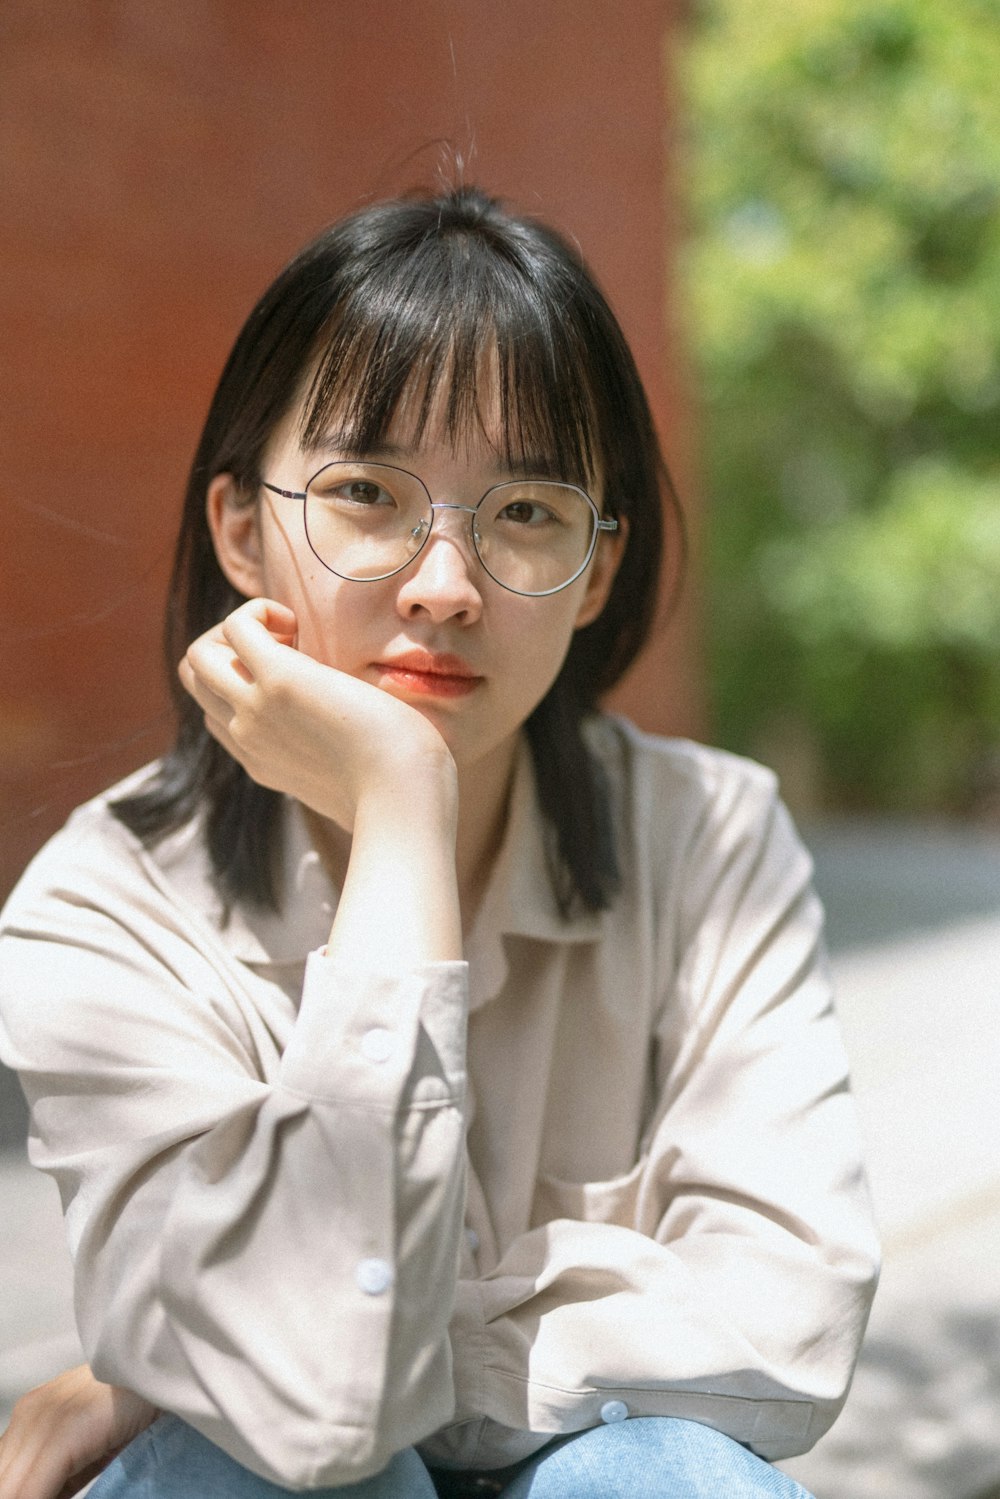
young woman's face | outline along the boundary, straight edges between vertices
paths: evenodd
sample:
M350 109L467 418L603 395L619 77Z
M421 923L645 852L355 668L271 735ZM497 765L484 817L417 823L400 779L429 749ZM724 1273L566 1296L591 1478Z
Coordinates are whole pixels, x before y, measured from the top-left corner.
M486 573L472 546L469 515L465 511L436 510L431 535L421 551L401 572L377 581L350 581L335 575L314 556L305 533L302 501L278 496L263 488L255 509L236 506L227 476L218 476L209 490L209 516L221 565L234 586L247 595L269 597L292 608L298 621L298 647L318 660L371 683L411 704L437 726L462 771L512 756L518 730L552 684L565 658L574 630L596 618L605 604L622 547L620 538L601 533L593 559L583 575L558 594L527 598L504 589ZM389 431L385 448L364 456L417 474L436 503L475 506L489 488L509 478L488 430L471 429L456 446L444 433L440 411L435 408L418 443L408 435L404 409ZM357 458L332 446L305 450L298 437L300 412L296 409L280 424L267 448L262 477L280 489L303 491L320 466L338 458Z

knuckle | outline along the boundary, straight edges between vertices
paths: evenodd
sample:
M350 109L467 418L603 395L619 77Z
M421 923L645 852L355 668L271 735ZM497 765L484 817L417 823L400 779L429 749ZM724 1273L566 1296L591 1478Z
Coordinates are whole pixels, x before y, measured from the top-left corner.
M277 677L273 683L271 691L272 700L276 709L282 712L286 711L291 707L294 695L291 683L285 677Z

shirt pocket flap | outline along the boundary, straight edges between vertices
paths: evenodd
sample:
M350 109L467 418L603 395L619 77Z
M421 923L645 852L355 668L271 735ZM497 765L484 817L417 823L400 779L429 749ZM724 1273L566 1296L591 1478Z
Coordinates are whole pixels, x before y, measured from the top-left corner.
M636 1226L636 1211L641 1183L648 1164L648 1158L644 1156L626 1173L607 1180L581 1183L570 1182L551 1175L539 1175L532 1206L531 1227L537 1227L555 1219L567 1219L580 1222L613 1224L631 1228Z

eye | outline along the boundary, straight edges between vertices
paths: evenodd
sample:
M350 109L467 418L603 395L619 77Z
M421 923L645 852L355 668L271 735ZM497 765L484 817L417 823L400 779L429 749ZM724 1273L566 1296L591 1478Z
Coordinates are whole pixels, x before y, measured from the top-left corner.
M382 486L371 480L362 480L358 479L342 483L328 490L324 497L339 500L365 508L380 506L394 506L396 502L392 494Z
M557 518L547 506L528 499L511 500L503 506L498 515L498 520L522 526L538 527L555 522Z

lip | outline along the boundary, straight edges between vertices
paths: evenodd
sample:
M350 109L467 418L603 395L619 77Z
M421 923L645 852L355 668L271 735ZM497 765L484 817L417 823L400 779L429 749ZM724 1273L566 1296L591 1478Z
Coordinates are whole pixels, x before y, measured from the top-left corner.
M460 657L444 653L432 653L418 648L375 663L375 669L386 679L398 687L415 695L454 698L465 696L474 691L483 679Z

